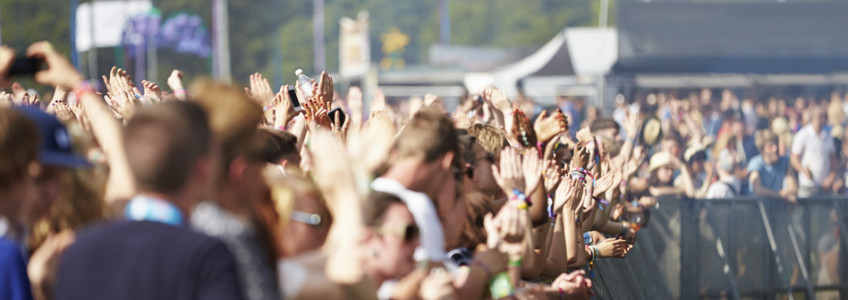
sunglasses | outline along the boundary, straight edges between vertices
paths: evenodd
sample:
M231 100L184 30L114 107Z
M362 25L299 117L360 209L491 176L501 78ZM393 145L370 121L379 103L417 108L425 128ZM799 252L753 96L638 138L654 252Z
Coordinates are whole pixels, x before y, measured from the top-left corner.
M406 226L400 227L386 228L388 227L379 227L375 229L376 232L383 235L388 234L396 236L401 238L405 243L409 243L417 239L420 234L418 226L414 224L407 224Z

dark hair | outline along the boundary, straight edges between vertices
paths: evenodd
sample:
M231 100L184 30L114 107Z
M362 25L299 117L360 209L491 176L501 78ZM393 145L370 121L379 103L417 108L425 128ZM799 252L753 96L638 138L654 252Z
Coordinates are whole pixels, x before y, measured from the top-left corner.
M132 117L125 128L125 146L130 167L138 185L139 189L167 194L176 193L184 187L197 160L208 153L212 136L207 117L202 108L191 102L178 102L174 101L143 108Z
M0 108L0 190L4 190L21 178L25 175L31 162L37 160L39 140L39 133L36 125L20 112L10 108Z
M388 207L392 204L404 204L400 198L393 194L378 192L373 192L368 196L367 203L364 207L363 212L363 219L366 226L371 227L378 227L383 221Z
M297 137L289 132L265 129L260 129L257 137L261 146L261 150L259 155L263 161L270 163L279 163L280 160L288 156L299 155L297 147Z

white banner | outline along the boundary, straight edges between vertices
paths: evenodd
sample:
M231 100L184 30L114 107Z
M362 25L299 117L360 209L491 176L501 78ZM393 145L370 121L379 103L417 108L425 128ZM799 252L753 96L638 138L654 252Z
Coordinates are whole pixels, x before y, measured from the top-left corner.
M121 44L121 34L128 20L133 16L145 13L149 11L152 5L150 0L132 0L130 1L98 1L93 3L84 3L78 6L76 13L76 45L77 51L82 52L95 47L111 47Z
M343 76L349 77L365 75L370 68L370 46L368 12L362 11L358 13L356 21L346 17L340 19L339 56L339 73Z

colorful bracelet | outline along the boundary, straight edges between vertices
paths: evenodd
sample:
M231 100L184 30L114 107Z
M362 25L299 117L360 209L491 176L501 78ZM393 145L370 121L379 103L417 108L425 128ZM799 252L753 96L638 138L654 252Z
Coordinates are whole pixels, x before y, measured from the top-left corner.
M565 292L563 288L559 287L558 288L557 286L558 292L559 290L560 300L564 300L565 298Z
M186 91L183 89L178 89L174 91L175 96L177 94L186 94Z
M272 105L268 105L264 107L263 108L263 112L269 110L269 109L273 109L275 107Z
M83 80L80 85L75 88L73 92L78 102L85 93L93 93L96 91L95 90L92 86L88 80Z

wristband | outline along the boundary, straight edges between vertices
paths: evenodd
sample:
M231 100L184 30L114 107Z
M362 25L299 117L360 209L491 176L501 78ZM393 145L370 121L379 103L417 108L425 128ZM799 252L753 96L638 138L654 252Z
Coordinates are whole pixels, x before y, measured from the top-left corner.
M558 287L557 286L558 292L559 290L560 300L564 300L565 298L565 292L562 287Z
M287 130L286 126L276 126L275 129L279 131L285 131Z
M516 260L510 260L508 264L509 267L520 267L522 264L522 259L520 258Z
M186 91L183 89L178 89L174 91L174 94L186 94Z
M275 107L272 105L268 105L264 107L263 108L263 112L269 110L269 109L273 109Z
M84 94L89 93L94 93L95 91L93 87L91 85L88 80L84 80L81 84L74 89L74 94L77 99L78 102Z
M623 237L625 235L629 228L626 224L625 221L621 221L620 224L622 229L620 234L619 235Z
M523 201L518 204L517 209L522 210L527 210L528 208L528 206L526 202Z

